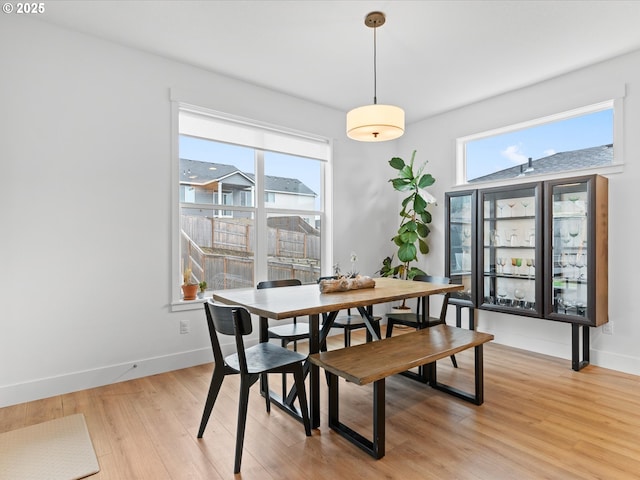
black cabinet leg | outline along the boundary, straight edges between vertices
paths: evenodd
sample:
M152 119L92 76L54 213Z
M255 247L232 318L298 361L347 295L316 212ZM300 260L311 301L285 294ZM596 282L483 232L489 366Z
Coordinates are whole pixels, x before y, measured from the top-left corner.
M577 372L590 363L590 347L589 326L572 323L572 369ZM580 360L580 328L582 328L582 360Z

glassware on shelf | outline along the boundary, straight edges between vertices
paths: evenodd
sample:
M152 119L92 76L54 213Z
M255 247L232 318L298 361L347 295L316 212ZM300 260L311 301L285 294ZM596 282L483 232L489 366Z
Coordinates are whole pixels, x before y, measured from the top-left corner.
M586 258L585 254L581 253L577 253L579 254L576 254L575 267L578 269L576 277L578 279L582 279L584 278L584 274L582 270L586 265Z
M531 258L527 258L526 260L526 264L528 268L528 275L531 276L532 276L532 268L534 264L534 259Z
M527 216L527 208L530 203L528 199L524 199L526 200L522 200L521 203L524 208L524 216Z
M512 232L509 238L509 242L510 246L514 247L519 245L518 242L517 229L512 229Z
M567 259L567 255L566 253L562 253L560 256L559 260L559 264L562 269L562 276L565 277L566 277L565 270L567 268L568 264Z
M503 287L499 287L497 292L498 298L499 296L498 303L500 305L505 305L506 301L506 297L507 293L505 288Z
M505 205L500 203L497 203L497 205L499 209L500 213L499 217L503 217L503 210Z
M490 235L490 245L495 246L501 246L501 237L498 231L496 230L491 230Z
M506 264L506 258L504 257L498 257L497 259L497 263L500 268L500 270L498 273L504 274L504 267Z
M514 207L516 203L515 200L509 200L507 204L510 208L510 217L513 217L513 207Z
M574 218L569 221L568 229L567 231L573 242L573 246L577 246L576 243L576 238L580 233L580 223L581 223L579 219Z
M517 301L517 302L516 306L522 308L524 305L523 301L525 297L525 293L524 289L520 288L515 288L514 291L514 296Z
M569 266L572 270L574 275L574 278L576 278L577 272L575 268L576 266L576 254L567 254L567 261Z

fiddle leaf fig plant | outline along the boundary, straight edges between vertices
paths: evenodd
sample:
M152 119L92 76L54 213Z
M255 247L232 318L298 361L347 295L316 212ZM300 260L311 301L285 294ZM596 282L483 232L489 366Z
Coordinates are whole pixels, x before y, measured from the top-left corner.
M412 280L416 275L425 275L424 271L415 266L411 266L411 262L417 261L418 252L425 255L430 251L426 239L430 232L429 224L432 220L431 214L427 209L430 204L435 204L435 198L424 189L436 182L432 175L424 172L427 161L419 167L414 169L414 162L416 153L415 149L408 164L402 158L393 157L388 164L397 171L397 177L389 180L396 191L409 193L401 202L402 208L400 212L401 222L396 234L392 239L397 247L397 258L400 263L392 267L388 264L382 276L394 276L404 279Z

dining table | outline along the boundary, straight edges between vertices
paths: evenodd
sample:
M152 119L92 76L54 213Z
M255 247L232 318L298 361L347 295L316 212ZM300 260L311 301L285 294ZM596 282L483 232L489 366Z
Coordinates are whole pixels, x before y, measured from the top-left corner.
M362 316L373 341L380 339L372 321L372 305L396 302L408 299L463 290L463 285L408 281L395 278L382 277L373 279L375 284L373 287L327 293L321 293L318 283L267 289L247 288L213 291L213 300L224 304L241 306L260 318L259 337L261 342L268 342L268 319L284 320L308 315L310 336L309 341L309 354L318 353L328 334L332 323L339 311L352 308L357 309ZM310 419L312 428L318 428L320 424L320 376L319 367L307 362L305 367L309 373L309 399ZM300 413L292 406L296 390L291 390L286 399L272 399L273 403L300 420ZM321 326L320 316L324 318ZM266 394L262 385L262 393Z

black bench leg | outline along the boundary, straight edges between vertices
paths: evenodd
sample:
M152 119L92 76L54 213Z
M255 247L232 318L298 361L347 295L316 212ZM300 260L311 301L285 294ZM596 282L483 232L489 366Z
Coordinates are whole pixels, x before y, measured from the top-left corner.
M349 441L366 452L374 458L379 459L385 455L385 378L374 382L373 389L373 440L368 439L339 421L338 378L335 374L329 374L329 427Z
M484 398L483 365L483 344L474 347L475 380L474 385L475 393L471 394L451 386L437 382L437 375L436 362L432 362L426 366L428 372L429 384L434 388L445 392L469 402L479 405L483 404Z

